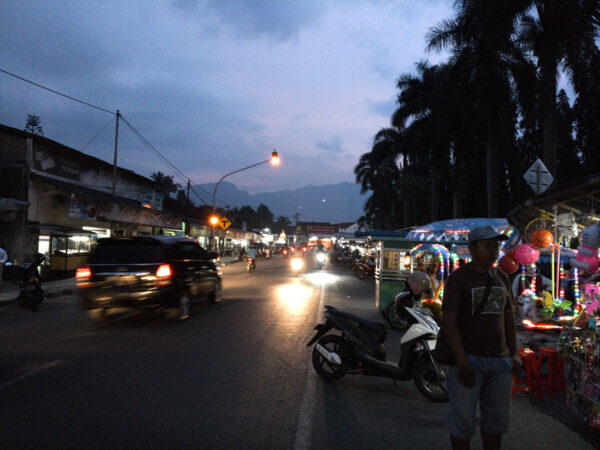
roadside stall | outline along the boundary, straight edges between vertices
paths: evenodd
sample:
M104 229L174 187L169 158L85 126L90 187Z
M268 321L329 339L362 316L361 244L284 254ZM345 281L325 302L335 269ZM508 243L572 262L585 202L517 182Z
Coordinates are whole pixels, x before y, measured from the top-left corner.
M56 225L40 225L40 236L48 236L48 255L50 259L50 270L53 272L64 272L73 271L78 267L86 262L92 247L96 234L92 231Z
M522 306L522 323L526 328L555 331L571 325L582 312L597 309L592 301L599 289L598 252L600 245L600 218L594 209L598 207L600 196L600 174L581 178L565 184L554 186L532 198L509 213L508 219L519 231L519 239L514 240L513 246L505 246L504 265L513 273L521 266L520 278L521 282L517 290L518 301ZM541 279L545 283L542 290L539 285Z

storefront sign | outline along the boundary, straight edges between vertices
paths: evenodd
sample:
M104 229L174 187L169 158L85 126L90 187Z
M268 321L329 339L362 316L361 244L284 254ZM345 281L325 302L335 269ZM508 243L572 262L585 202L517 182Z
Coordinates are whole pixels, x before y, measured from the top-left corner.
M141 201L144 206L152 209L160 211L162 210L164 195L154 190L150 191L144 191Z
M307 233L312 234L333 234L335 230L334 227L330 226L307 226Z
M179 218L151 209L147 209L143 208L139 209L126 206L112 204L108 205L106 209L98 213L98 220L119 222L173 229L182 229L182 222Z
M90 200L81 198L75 194L71 194L70 200L69 211L68 216L72 218L77 218L89 220L95 220L97 211L96 203Z

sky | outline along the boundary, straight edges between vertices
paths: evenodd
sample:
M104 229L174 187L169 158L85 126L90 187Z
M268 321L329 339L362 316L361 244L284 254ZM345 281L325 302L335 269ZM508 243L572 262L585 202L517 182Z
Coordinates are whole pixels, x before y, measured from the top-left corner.
M282 161L278 168L265 164L226 178L231 182L253 193L354 181L353 169L361 155L371 150L373 135L389 124L397 92L395 84L400 75L415 72L415 65L420 59L441 60L439 55L425 53L425 35L431 26L452 15L453 0L286 0L185 0L124 2L108 0L54 1L0 0L0 68L78 99L121 114L145 139L196 184L216 182L224 174L268 159L275 148ZM115 131L114 115L63 98L0 72L0 123L22 129L29 113L40 116L46 137L112 163ZM185 181L161 162L122 121L119 128L119 165L146 176L158 171L174 176L176 183Z

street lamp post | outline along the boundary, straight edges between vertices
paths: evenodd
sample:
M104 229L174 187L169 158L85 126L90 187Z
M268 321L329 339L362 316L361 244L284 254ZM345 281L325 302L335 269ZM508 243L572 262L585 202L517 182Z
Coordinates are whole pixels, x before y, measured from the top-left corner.
M240 172L263 164L271 162L275 166L279 166L279 157L277 152L274 148L271 158L249 166L236 170L226 174L219 179L214 188L212 198L212 210L211 223L213 223L213 217L215 220L212 229L212 243L211 247L216 251L215 244L215 232L216 218L215 213L216 193L218 188L220 184L225 178L229 176Z

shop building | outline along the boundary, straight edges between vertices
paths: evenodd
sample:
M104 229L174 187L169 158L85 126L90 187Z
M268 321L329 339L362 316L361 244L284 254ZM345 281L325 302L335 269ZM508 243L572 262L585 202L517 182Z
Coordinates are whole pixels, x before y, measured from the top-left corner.
M130 170L117 167L113 195L113 165L104 161L40 136L35 136L17 129L0 125L0 245L7 250L11 262L21 264L38 251L50 255L52 269L58 271L72 270L85 261L95 238L111 236L155 234L185 235L187 221L188 233L194 231L199 241L206 238L208 228L202 220L195 218L191 220L184 214L165 209L163 195L157 192L155 182Z

